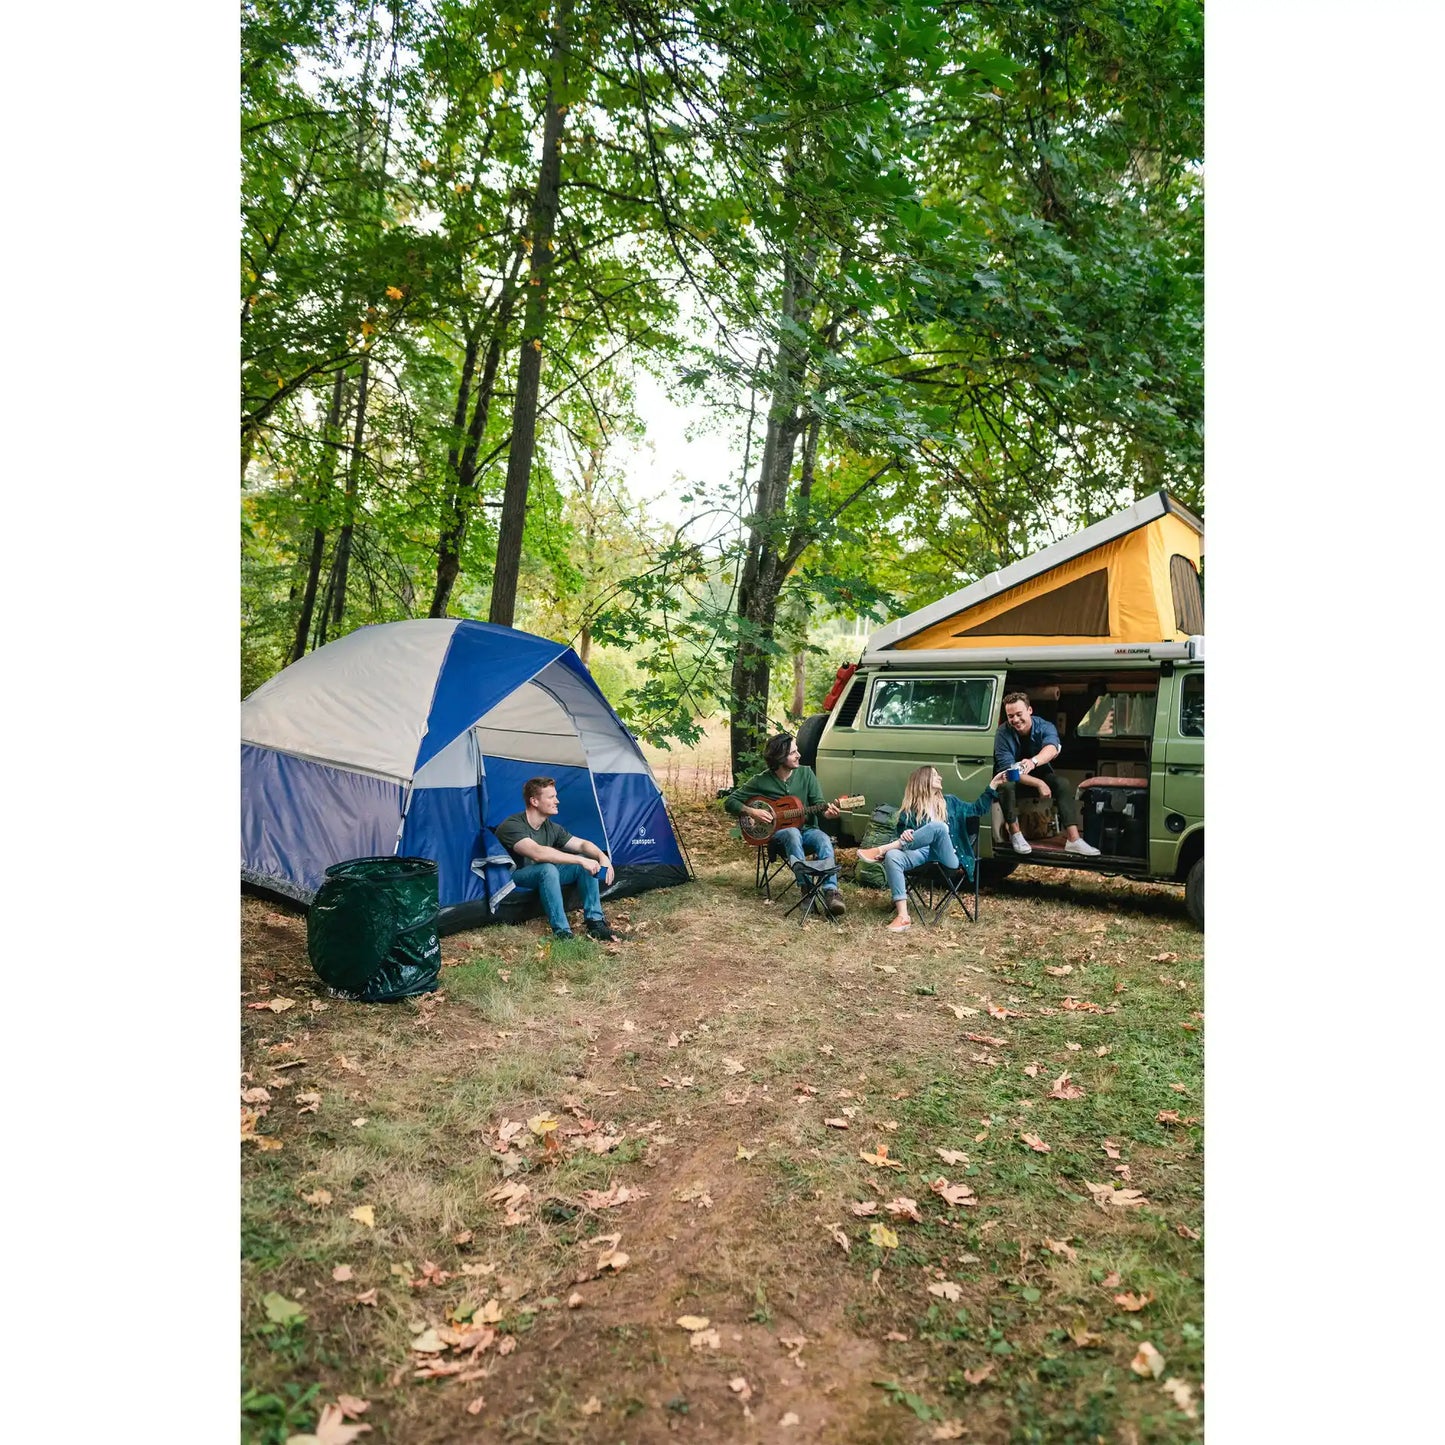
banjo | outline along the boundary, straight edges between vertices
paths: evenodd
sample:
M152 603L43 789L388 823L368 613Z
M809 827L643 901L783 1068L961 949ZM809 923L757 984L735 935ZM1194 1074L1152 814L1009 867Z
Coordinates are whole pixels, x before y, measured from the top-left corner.
M780 797L755 797L747 800L746 807L769 811L771 816L769 822L754 818L745 813L738 817L743 840L754 846L763 846L781 829L799 827L835 803L827 801L807 807L797 796L787 795ZM834 800L841 811L863 806L866 801L864 795L846 795Z

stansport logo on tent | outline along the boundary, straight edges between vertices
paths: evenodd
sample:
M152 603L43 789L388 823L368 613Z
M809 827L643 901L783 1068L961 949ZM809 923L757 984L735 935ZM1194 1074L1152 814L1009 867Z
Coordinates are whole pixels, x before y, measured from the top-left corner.
M656 838L647 835L648 824L644 822L639 827L637 834L630 839L629 846L635 847L650 846L656 846Z

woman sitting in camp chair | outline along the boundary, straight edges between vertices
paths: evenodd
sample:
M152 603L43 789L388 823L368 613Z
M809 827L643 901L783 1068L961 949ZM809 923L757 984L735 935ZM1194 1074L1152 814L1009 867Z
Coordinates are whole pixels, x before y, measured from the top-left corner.
M962 819L986 813L995 799L995 789L1006 775L998 773L972 804L942 791L942 779L935 767L923 766L910 773L895 822L899 837L876 848L859 848L857 856L864 861L881 862L889 884L896 915L887 926L889 932L901 932L911 927L905 873L932 860L952 875L962 871L971 881L976 862L960 824Z

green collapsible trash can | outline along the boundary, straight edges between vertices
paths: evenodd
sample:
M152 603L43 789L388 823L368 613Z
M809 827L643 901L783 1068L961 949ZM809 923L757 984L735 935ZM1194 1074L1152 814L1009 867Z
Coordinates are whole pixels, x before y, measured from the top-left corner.
M308 913L308 955L317 975L335 991L360 1002L386 1002L435 990L440 966L438 866L435 860L411 857L373 857L345 861L329 867Z

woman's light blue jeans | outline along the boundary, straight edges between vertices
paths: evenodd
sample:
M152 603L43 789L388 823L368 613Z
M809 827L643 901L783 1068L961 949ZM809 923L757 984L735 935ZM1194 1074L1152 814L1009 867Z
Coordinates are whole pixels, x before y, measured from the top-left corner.
M907 897L904 873L931 860L949 869L957 869L960 863L946 823L930 822L913 830L913 839L911 844L884 852L881 862L890 887L892 899L896 904Z

